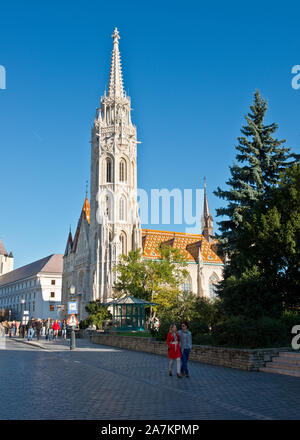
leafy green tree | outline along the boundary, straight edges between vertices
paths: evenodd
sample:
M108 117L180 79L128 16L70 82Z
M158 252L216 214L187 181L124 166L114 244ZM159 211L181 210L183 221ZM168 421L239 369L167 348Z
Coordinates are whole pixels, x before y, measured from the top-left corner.
M145 300L151 300L151 291L146 287L147 271L147 267L145 263L142 259L142 255L141 250L132 250L126 255L122 255L119 262L113 270L117 273L117 280L114 285L115 298L119 298L126 295L130 295Z
M89 314L89 316L86 321L89 325L96 325L97 329L102 329L104 321L112 319L112 315L107 308L101 304L99 300L95 300L97 301L88 302L90 303L86 304L85 309Z
M147 260L146 264L147 276L146 283L153 296L158 291L165 287L178 288L184 281L188 275L186 268L187 264L185 261L184 257L180 250L166 245L161 245L159 248L161 258L158 260Z
M244 218L251 210L257 201L263 199L278 182L280 173L286 166L290 157L289 148L283 147L285 141L276 139L273 136L277 129L277 123L265 124L264 121L268 106L266 101L261 97L259 91L256 91L254 97L254 104L250 107L250 111L245 117L247 124L243 126L241 130L242 136L238 138L237 153L236 158L237 162L230 167L231 176L227 182L229 189L223 190L218 187L214 194L227 201L227 206L217 210L217 216L228 217L219 222L220 232L219 241L224 252L231 254L235 249L237 240L239 236L239 232L243 227Z
M296 163L282 171L278 187L271 189L267 197L263 200L256 202L251 213L245 216L243 229L238 238L235 251L231 256L230 264L225 271L225 278L221 285L220 294L223 300L225 309L229 314L242 315L246 313L253 318L265 315L277 318L281 316L283 310L297 311L300 307L300 203L300 164Z
M164 245L159 246L160 260L143 260L141 252L138 250L129 252L128 256L122 256L120 262L114 269L117 274L117 280L114 285L115 296L120 297L126 295L132 295L132 296L157 303L157 305L151 311L152 317L159 313L161 315L169 314L170 317L175 317L175 310L178 305L178 298L181 292L180 286L187 277L186 263L179 249Z

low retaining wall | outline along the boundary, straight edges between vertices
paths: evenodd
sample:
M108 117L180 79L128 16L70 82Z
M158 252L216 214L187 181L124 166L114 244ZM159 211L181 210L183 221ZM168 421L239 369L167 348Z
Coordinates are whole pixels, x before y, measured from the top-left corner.
M199 345L194 345L190 354L190 360L210 364L251 371L257 371L281 351L286 351L290 349L286 348L256 349L240 349ZM106 345L115 347L167 356L168 354L168 348L165 342L155 341L150 338L136 337L97 333L93 332L90 336L92 342L96 344Z

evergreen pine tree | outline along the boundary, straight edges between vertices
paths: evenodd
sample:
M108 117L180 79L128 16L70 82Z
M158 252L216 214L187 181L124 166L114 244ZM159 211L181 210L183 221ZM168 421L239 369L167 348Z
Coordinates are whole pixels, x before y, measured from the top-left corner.
M251 209L257 201L267 196L271 188L275 186L279 180L279 174L287 165L290 157L289 148L283 147L285 140L278 140L272 136L276 131L278 127L276 123L265 125L264 120L268 108L267 103L260 95L259 91L256 91L254 97L254 103L250 108L250 112L245 117L247 125L243 126L241 130L242 136L238 138L237 152L236 159L238 163L234 163L230 168L231 176L226 184L231 188L223 191L219 186L215 194L220 198L225 199L228 203L226 207L217 209L217 216L225 216L229 218L218 222L221 234L219 238L223 251L230 254L234 250L239 233L239 229L243 227L243 221L245 216Z
M226 266L224 279L221 284L219 293L223 301L223 307L228 315L245 315L252 318L256 318L260 316L280 317L283 310L299 311L300 303L300 164L295 163L283 171L278 186L271 189L267 200L259 200L244 219L244 226L238 237L235 250L231 256L230 263Z

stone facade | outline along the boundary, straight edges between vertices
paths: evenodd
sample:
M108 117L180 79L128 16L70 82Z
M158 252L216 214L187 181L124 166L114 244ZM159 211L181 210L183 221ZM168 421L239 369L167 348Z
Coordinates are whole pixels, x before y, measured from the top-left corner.
M62 270L63 266L63 256L59 254L54 254L0 276L0 310L6 312L11 311L10 315L12 319L22 320L23 316L23 312L28 311L27 317L32 316L36 318L45 319L49 317L53 319L60 319L61 315L58 307L61 303Z

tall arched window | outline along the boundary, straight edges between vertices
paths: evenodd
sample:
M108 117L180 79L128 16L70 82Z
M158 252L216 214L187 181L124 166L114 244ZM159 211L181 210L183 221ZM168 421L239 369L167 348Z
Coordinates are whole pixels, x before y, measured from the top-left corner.
M122 231L120 235L121 251L121 253L126 255L127 253L127 238L125 232Z
M127 170L126 163L125 159L121 159L119 165L119 178L120 182L126 182L127 180Z
M112 206L111 199L107 194L105 197L105 213L107 216L110 221L112 217L111 218Z
M136 185L136 181L135 166L133 161L132 160L131 170L131 174L132 178L131 176L132 185L134 186Z
M210 277L209 282L209 296L211 301L212 301L216 298L217 294L217 285L219 281L219 280L216 274L214 274Z
M106 182L108 183L112 183L112 160L109 158L107 158L106 161Z
M181 286L182 291L185 292L191 292L192 290L192 284L190 276L188 275L185 281Z
M126 209L126 201L125 197L122 196L120 199L119 204L119 220L124 221L126 221L127 214Z

